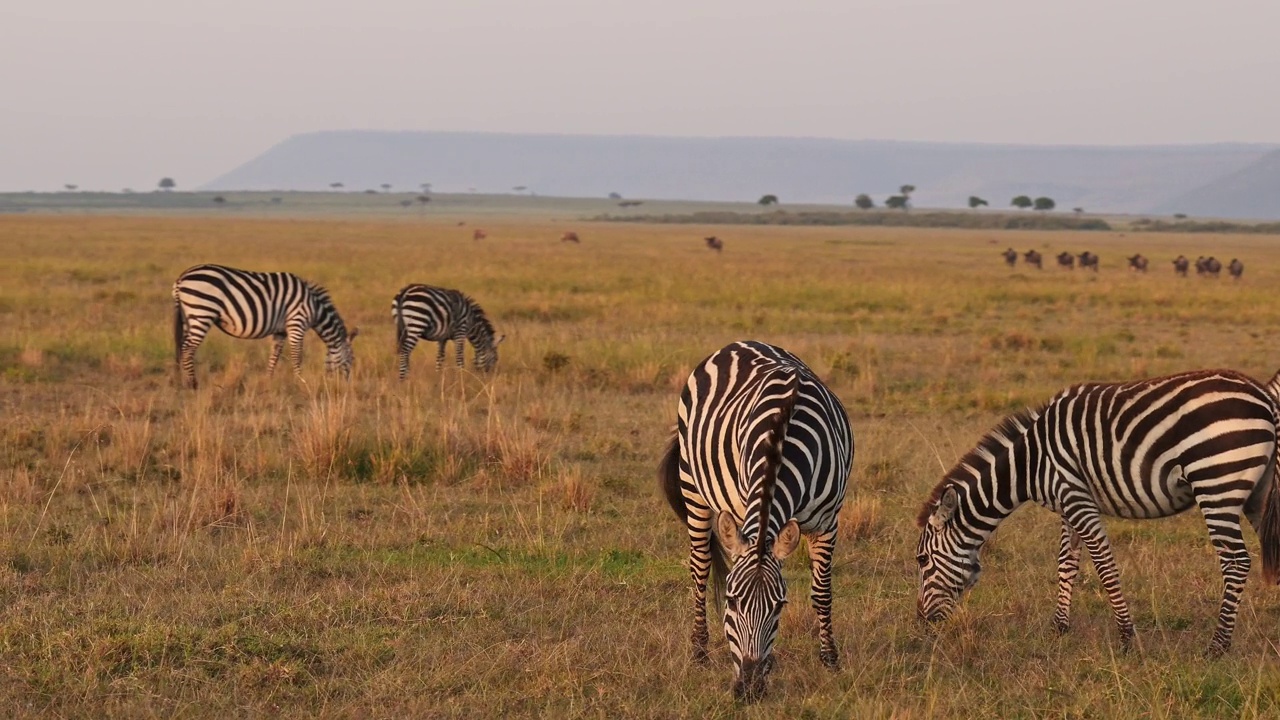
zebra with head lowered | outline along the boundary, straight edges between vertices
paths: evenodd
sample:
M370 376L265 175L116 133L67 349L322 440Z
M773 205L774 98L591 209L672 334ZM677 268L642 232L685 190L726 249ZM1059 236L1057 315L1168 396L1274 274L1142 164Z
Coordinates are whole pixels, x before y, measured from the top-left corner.
M495 330L483 310L473 299L459 291L419 284L411 284L402 289L393 300L392 310L397 329L397 345L399 364L399 379L407 378L410 355L419 340L438 341L436 369L442 369L448 341L456 342L456 363L459 368L464 367L464 340L469 341L475 350L475 368L483 372L493 371L498 359L497 346L503 338L495 338Z
M844 407L803 362L783 349L755 341L733 343L706 358L691 374L679 402L676 427L659 467L659 480L669 503L686 527L690 541L690 570L694 587L693 658L707 662L706 587L712 570L724 597L724 627L734 666L733 692L740 698L759 698L773 664L772 648L787 595L780 564L798 545L802 534L808 536L812 604L819 620L820 660L833 669L839 662L831 624L831 569L838 522L854 453L853 438Z
M1218 556L1224 584L1217 627L1206 653L1216 657L1230 648L1238 605L1251 563L1242 535L1242 513L1260 535L1265 581L1275 583L1280 570L1280 484L1276 477L1277 442L1280 425L1280 373L1266 387L1237 372L1207 370L1127 383L1078 385L1064 390L1040 408L1009 416L945 475L919 513L920 537L916 555L921 574L917 612L929 622L946 619L979 576L979 549L1004 518L1028 501L1058 512L1063 519L1058 567L1059 589L1054 625L1060 633L1068 630L1073 585L1079 570L1081 542L1087 549L1108 597L1124 648L1131 646L1134 628L1102 517L1106 515L1137 519L1167 517L1197 506L1204 517L1211 542Z
M189 268L178 277L173 287L175 310L174 336L177 365L187 387L197 387L194 365L195 352L215 325L229 335L243 339L259 339L272 336L274 343L268 366L269 373L273 373L287 342L294 372L301 378L302 342L306 331L313 328L327 346L326 367L331 371L337 370L349 377L353 361L351 341L359 332L354 327L349 333L326 290L291 273L246 271L218 265L205 264Z

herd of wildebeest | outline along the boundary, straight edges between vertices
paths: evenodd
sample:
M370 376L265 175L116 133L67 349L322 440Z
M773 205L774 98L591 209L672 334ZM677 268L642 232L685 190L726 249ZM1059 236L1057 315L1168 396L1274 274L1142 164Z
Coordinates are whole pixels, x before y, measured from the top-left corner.
M1176 275L1186 277L1193 265L1198 276L1218 278L1224 265L1214 257L1200 256L1193 262L1183 255L1179 255L1172 263ZM1069 252L1064 251L1056 256L1057 266L1062 269L1074 270L1077 264L1083 269L1099 270L1099 256L1087 250L1077 256ZM1148 271L1149 259L1139 253L1127 258L1129 270L1142 273ZM1038 269L1043 269L1043 255L1033 249L1021 254L1025 263ZM1245 265L1234 257L1226 267L1232 279L1241 280ZM1008 267L1016 267L1020 253L1009 247L1002 255Z

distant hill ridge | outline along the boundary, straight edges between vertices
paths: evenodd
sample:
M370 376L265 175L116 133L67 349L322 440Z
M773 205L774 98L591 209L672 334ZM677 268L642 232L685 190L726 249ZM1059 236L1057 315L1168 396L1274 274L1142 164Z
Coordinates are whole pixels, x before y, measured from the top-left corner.
M784 202L849 204L858 193L868 193L879 203L905 183L918 187L912 202L921 207L964 207L970 194L985 198L994 207L1006 207L1014 195L1050 196L1062 210L1080 206L1091 212L1186 212L1201 216L1279 218L1274 192L1254 192L1280 186L1280 146L1231 144L1172 146L1031 146L788 138L717 138L427 132L327 131L295 135L203 187L209 190L322 190L339 181L349 190L377 189L386 182L398 191L415 191L427 181L439 192L510 192L519 187L540 195L602 197L614 191L625 197L748 202L770 192Z

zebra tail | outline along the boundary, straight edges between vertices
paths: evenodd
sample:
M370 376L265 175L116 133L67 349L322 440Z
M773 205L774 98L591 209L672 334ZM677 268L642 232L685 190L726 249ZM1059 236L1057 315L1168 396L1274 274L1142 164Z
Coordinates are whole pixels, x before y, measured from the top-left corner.
M174 324L175 364L181 366L182 346L185 338L186 326L185 313L175 291Z
M673 431L658 467L658 478L660 487L668 503L676 515L687 527L688 511L679 478L680 452L678 435ZM716 535L713 531L710 535L713 588L718 614L722 608L728 569L723 550Z
M1273 451L1271 484L1264 501L1263 516L1258 531L1261 547L1264 581L1269 584L1277 584L1280 580L1280 371L1267 384L1267 390L1275 405L1274 413L1277 420L1277 444Z
M403 292L396 297L393 303L393 313L395 317L397 334L396 335L396 347L397 353L404 346L406 331L406 326L403 317L403 311L401 303Z

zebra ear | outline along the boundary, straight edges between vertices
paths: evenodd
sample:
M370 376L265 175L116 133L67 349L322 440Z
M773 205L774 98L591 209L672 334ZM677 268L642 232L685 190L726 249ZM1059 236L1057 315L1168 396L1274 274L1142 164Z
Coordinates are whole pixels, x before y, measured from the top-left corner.
M798 546L801 536L801 532L796 522L793 518L784 526L774 544L773 551L775 556L779 561L783 560L793 552Z
M494 343L495 347L500 344L505 340L505 334L503 334Z
M939 502L937 507L929 519L929 523L937 530L941 530L953 515L958 505L958 495L953 486L946 490Z
M716 519L714 530L721 544L727 550L731 560L735 560L747 549L739 530L736 520L730 512L720 512Z

